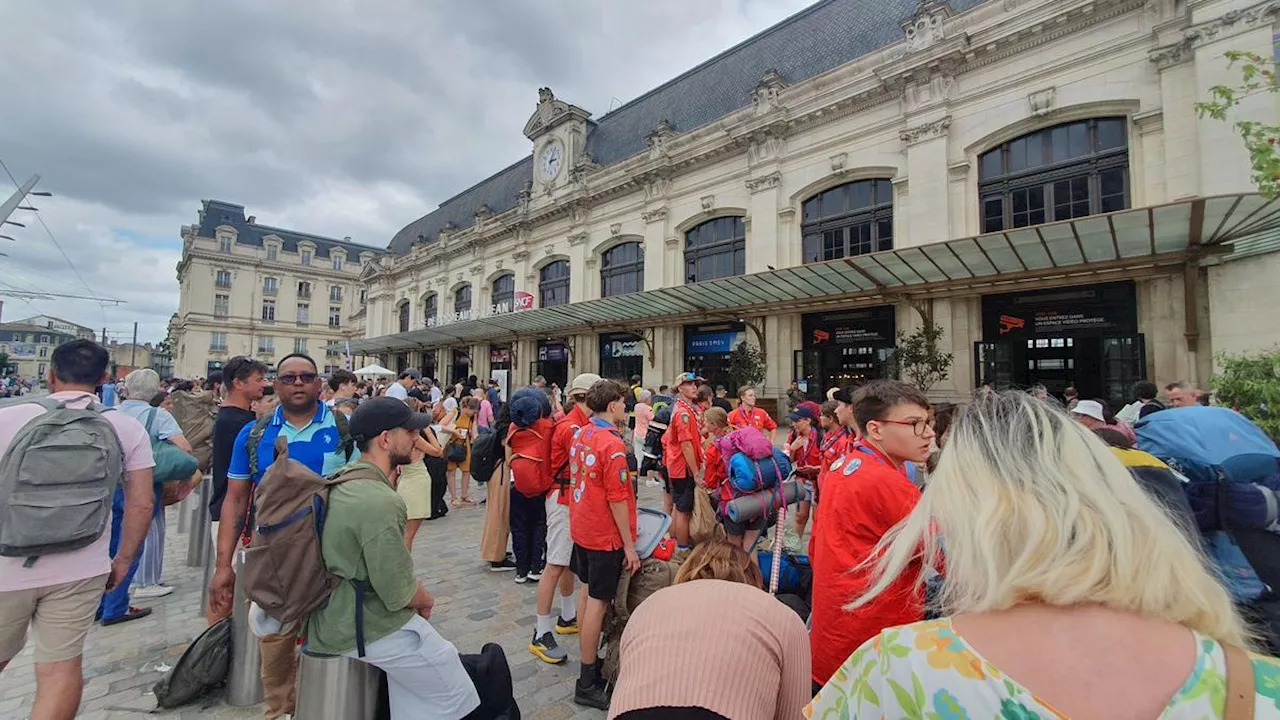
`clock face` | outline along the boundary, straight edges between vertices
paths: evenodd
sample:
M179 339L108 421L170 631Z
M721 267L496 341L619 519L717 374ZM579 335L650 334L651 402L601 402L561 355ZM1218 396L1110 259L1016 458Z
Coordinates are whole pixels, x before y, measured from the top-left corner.
M563 149L560 143L552 141L545 146L541 152L538 161L538 165L540 176L545 182L555 178L561 169Z

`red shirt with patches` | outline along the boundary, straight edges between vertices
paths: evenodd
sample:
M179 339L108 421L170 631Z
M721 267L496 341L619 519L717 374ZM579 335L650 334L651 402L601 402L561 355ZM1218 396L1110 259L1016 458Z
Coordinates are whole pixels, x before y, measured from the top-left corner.
M551 490L566 487L570 477L570 460L569 453L577 430L590 422L590 418L576 403L572 410L554 425L551 443L551 471L554 482ZM568 492L561 492L558 500L561 505L569 505Z
M676 402L673 408L670 423L663 437L663 461L670 479L693 478L696 470L705 467L698 411L682 399ZM686 440L691 443L696 468L688 467L681 445Z
M728 480L728 476L720 449L715 441L718 436L712 435L705 448L704 463L706 470L704 476L704 486L717 491L722 504L733 499L733 492Z
M766 433L776 430L777 424L769 414L757 406L751 408L749 413L744 405L740 405L728 415L728 422L732 428L753 427Z
M818 521L811 542L813 577L811 624L812 678L822 685L860 645L888 627L918 622L924 618L924 598L915 585L923 568L920 559L914 560L907 570L875 600L851 613L842 608L870 587L874 567L854 570L871 557L875 546L887 532L913 510L920 497L920 490L879 450L863 442L856 442L828 468L817 513Z
M631 542L635 541L637 532L636 501L626 457L626 450L618 432L611 424L599 419L593 419L577 433L570 451L570 465L571 491L565 495L571 496L569 528L573 542L586 549L604 551L623 549L625 545L610 508L611 503L626 502L630 521Z
M788 442L788 454L795 468L821 465L821 452L816 431L811 429L803 445L798 448L792 448Z

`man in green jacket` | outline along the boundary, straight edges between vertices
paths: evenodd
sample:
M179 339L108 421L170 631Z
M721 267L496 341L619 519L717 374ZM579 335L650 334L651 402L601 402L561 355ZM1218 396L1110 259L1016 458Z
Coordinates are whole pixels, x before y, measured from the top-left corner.
M428 622L435 599L415 577L412 559L404 543L407 508L395 489L400 467L411 462L411 453L417 434L431 422L429 415L413 412L401 401L383 396L360 404L350 418L350 432L360 451L360 459L339 471L346 481L331 489L322 537L323 558L328 570L340 579L326 605L309 616L307 653L354 657L381 668L387 674L392 717L458 719L479 707L479 696L453 644L441 637Z

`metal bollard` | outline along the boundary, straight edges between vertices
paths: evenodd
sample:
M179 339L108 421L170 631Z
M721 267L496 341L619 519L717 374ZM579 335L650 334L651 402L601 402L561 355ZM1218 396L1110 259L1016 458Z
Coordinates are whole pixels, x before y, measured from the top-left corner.
M187 567L198 567L203 564L210 544L210 534L208 530L210 523L208 508L211 493L209 478L205 478L199 485L196 492L192 492L192 496L198 495L197 505L191 508L190 526L192 530L189 534L187 561ZM204 528L205 532L194 532L198 528Z
M264 694L261 678L261 659L258 638L251 633L249 621L249 603L243 592L243 583L237 581L234 594L232 620L232 653L229 671L226 697L228 704L234 707L244 707L263 702ZM244 550L237 549L232 566L238 573L243 564Z
M298 669L298 685L295 717L311 720L372 720L375 716L383 671L372 665L352 658L311 656L304 653L300 658Z
M177 532L180 534L185 534L189 532L191 520L190 514L190 508L196 493L193 492L180 502L177 509L178 521Z

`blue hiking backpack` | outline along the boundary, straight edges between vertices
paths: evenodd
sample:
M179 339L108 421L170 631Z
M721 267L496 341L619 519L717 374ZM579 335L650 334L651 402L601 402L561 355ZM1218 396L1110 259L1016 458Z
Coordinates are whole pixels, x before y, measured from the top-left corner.
M792 466L788 457L779 448L774 448L772 455L758 460L753 460L742 452L735 453L731 458L729 468L729 480L735 495L743 495L777 488L792 473Z
M1159 458L1187 479L1185 490L1208 555L1212 558L1236 602L1252 602L1280 584L1280 567L1273 569L1275 548L1280 548L1280 526L1277 522L1277 492L1280 488L1280 451L1265 433L1241 414L1227 408L1196 406L1149 414L1135 425L1139 448ZM1273 547L1261 553L1258 539Z

